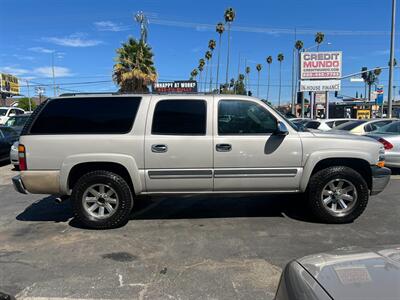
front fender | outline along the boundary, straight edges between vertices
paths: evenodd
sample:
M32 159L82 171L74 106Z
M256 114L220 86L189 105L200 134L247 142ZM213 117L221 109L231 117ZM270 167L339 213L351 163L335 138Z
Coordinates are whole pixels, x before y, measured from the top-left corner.
M303 175L300 182L300 191L305 192L309 182L312 172L317 164L321 161L327 159L338 159L342 158L351 159L351 158L356 159L361 159L367 161L371 165L375 164L374 159L370 153L362 152L347 150L339 150L335 149L334 151L325 150L313 152L305 157L305 162L303 170Z
M70 196L71 192L68 186L68 179L71 169L75 166L82 163L99 162L106 162L117 163L121 165L126 168L131 178L136 194L142 193L144 184L140 181L139 170L134 157L128 155L111 153L92 153L88 154L81 154L73 155L66 157L61 166L60 171L60 191Z

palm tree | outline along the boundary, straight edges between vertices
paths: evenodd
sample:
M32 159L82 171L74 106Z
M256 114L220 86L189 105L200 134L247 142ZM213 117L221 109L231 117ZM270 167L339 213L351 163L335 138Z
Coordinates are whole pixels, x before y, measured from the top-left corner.
M249 66L248 65L245 69L246 77L247 78L246 81L247 81L246 84L246 89L249 90L250 90L249 84L250 85L249 75L251 70Z
M200 73L199 80L200 85L198 86L201 88L199 88L201 92L202 82L202 73L204 69L205 61L202 57L199 61L199 65L198 68Z
M195 69L194 68L190 74L191 76L191 80L195 80L198 74L198 69L196 68Z
M267 88L267 100L269 100L270 81L271 75L270 68L273 61L273 60L272 56L268 56L266 59L266 61L268 65L268 73L267 77L268 75Z
M277 60L279 61L280 65L280 69L279 74L280 72L279 79L279 86L278 103L278 108L279 110L281 99L281 94L282 78L282 63L284 59L284 56L281 52L279 55L278 53Z
M319 47L322 42L324 41L324 37L325 37L324 33L320 32L317 32L315 36L315 42L316 42L318 46L317 47L317 51L319 51Z
M137 92L142 93L148 91L148 86L157 80L157 76L153 61L153 54L150 47L142 41L138 41L133 38L129 38L128 42L122 43L121 47L116 50L117 56L115 59L115 64L113 68L113 81L117 83L120 88L120 92L126 93L131 92Z
M257 64L256 67L257 73L258 71L258 75L257 90L257 97L259 97L259 92L260 76L260 72L262 68L262 65L261 64Z
M216 83L216 89L218 89L219 81L219 75L220 59L221 45L222 35L225 30L224 25L223 23L219 22L216 26L216 31L219 35L218 50L217 66Z
M231 24L234 20L236 15L234 10L232 9L234 8L228 8L227 10L226 8L224 15L225 21L228 25L228 40L227 57L226 76L226 83L228 83L229 69L229 64L230 46L230 36Z
M209 39L208 47L210 50L212 54L216 46L216 41L212 39L210 41ZM211 55L210 62L210 85L209 90L211 93L212 89L212 56L214 55Z
M210 67L210 63L209 65L210 60L212 57L212 52L208 50L207 50L205 54L206 64L206 74L204 87L204 91L208 90L207 89L207 82L208 74L208 70Z

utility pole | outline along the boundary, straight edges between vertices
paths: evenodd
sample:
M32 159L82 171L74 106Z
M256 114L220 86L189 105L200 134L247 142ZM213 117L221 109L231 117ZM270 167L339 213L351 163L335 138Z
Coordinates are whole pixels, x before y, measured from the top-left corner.
M295 75L296 66L295 65L296 53L295 55L296 50L294 46L293 48L292 61L292 103L291 112L294 116L295 112L295 107L297 91L297 87L296 80L298 80ZM297 31L295 27L294 32L294 43L296 43L297 35Z
M393 73L394 61L395 40L395 20L396 14L395 16L396 8L396 0L392 0L392 18L391 29L390 50L390 61L389 76L389 80L388 101L388 115L387 113L388 118L392 118L392 95L393 83L393 79L394 71Z
M27 86L27 93L28 97L29 109L30 113L32 110L31 104L30 91L29 80L26 80Z
M54 97L58 96L57 95L56 89L55 78L54 62L54 50L52 53L52 73L53 81Z

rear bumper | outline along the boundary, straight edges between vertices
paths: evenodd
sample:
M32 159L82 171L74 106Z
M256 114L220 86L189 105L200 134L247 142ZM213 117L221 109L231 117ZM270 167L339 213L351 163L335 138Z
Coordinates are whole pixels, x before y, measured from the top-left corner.
M386 187L390 180L391 172L392 171L388 168L383 167L383 168L375 166L371 166L372 180L371 195L375 195L383 191L385 187Z
M12 180L14 188L17 192L24 194L27 194L27 192L24 186L20 175L13 177Z
M12 178L13 184L15 188L18 192L26 194L27 192L35 194L60 194L60 188L59 171L22 171L21 174Z

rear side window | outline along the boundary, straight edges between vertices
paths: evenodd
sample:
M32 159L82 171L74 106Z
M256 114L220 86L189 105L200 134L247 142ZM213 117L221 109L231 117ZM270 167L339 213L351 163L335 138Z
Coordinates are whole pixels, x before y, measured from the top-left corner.
M32 126L30 132L32 134L117 134L126 133L131 130L141 99L140 97L98 97L82 98L62 98L49 101L43 109Z
M320 122L314 121L310 121L306 123L305 127L311 129L318 129L319 125L320 127Z
M203 100L162 100L157 103L154 112L152 127L152 134L157 135L206 135L206 102Z

